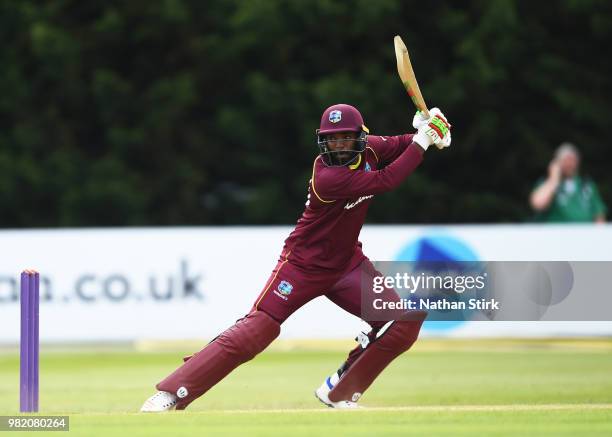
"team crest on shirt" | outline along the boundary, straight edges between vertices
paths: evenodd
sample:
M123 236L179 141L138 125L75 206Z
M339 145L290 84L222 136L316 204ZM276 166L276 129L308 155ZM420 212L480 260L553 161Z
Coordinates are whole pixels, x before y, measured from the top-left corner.
M278 286L278 291L284 295L288 295L292 292L293 288L293 286L287 281L281 281Z
M339 110L333 110L335 111L331 111L329 115L329 121L333 123L337 123L341 121L342 116L342 112Z
M288 295L290 295L293 289L293 285L288 282L283 280L278 285L276 290L273 290L275 294L284 300L288 300Z
M364 171L367 172L371 171L371 167L369 163L368 164L367 160L364 168Z

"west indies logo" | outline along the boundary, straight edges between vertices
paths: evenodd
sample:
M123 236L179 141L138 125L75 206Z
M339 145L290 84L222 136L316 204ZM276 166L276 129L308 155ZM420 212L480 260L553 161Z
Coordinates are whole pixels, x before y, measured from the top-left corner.
M333 123L337 123L341 121L342 116L342 112L339 110L333 110L335 111L331 111L329 115L329 121Z
M282 294L286 296L290 294L292 292L293 288L292 284L291 284L287 281L282 280L279 284L278 287L278 291Z
M473 250L463 242L458 239L448 235L442 234L432 234L420 237L416 240L410 242L399 251L395 258L396 261L426 262L435 261L439 261L443 262L447 265L456 262L479 261L479 258ZM456 328L466 321L434 321L426 321L423 326L424 329L434 331L442 331L451 330Z

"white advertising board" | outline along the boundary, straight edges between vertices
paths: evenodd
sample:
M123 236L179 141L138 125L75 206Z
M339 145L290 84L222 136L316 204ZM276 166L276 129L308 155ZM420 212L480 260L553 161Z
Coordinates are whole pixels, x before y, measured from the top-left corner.
M287 226L273 227L210 227L35 230L0 230L0 343L17 343L19 338L19 272L25 268L34 268L41 272L41 341L127 341L139 339L210 339L247 312L260 292L276 263L284 240L292 228ZM612 226L570 225L565 226L537 225L467 226L365 226L361 236L365 252L373 261L410 259L426 248L438 250L458 260L465 258L487 261L612 261ZM428 326L423 335L468 336L612 335L612 322L463 322L440 327ZM336 307L323 297L313 301L296 313L283 325L282 336L286 338L336 338L351 337L364 326L359 320Z

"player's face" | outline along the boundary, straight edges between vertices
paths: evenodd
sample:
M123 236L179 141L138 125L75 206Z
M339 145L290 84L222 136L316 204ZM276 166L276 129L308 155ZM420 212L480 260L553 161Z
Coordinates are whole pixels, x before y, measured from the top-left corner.
M340 152L335 155L342 161L350 159L353 154L350 151L354 150L355 142L357 138L357 132L336 132L338 133L329 134L327 137L327 144L328 148L332 151L347 150L347 152Z

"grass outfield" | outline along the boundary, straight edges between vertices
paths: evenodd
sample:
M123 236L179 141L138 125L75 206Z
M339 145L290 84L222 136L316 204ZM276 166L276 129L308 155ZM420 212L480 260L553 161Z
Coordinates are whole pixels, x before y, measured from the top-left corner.
M152 394L154 383L176 367L183 352L191 351L192 345L174 345L174 350L165 350L163 344L147 344L133 350L79 348L70 350L43 349L41 356L40 414L69 414L71 435L266 435L313 435L318 432L339 435L522 435L526 434L559 435L612 435L612 340L564 341L461 340L457 341L421 340L413 349L392 364L359 402L367 408L357 411L337 411L321 407L312 392L343 360L348 347L346 343L282 342L237 370L184 412L174 412L162 415L137 413L143 401ZM14 350L0 352L0 415L16 414L18 408L18 353Z

